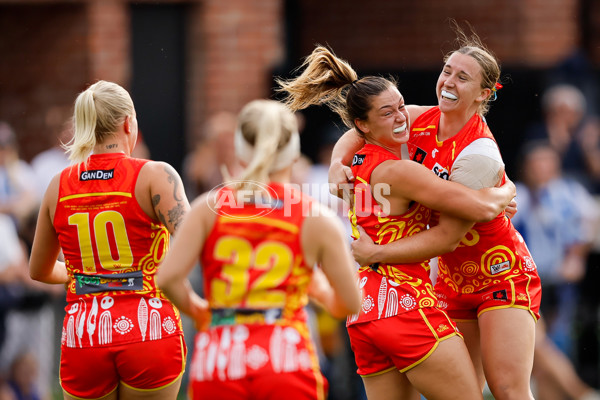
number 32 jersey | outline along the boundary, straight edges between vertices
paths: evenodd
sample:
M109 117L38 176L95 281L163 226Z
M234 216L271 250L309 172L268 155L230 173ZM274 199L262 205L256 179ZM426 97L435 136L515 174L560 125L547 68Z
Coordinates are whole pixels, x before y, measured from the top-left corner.
M88 160L88 165L80 164L66 168L61 174L58 202L53 223L64 255L67 271L71 279L67 291L67 303L61 342L64 347L92 347L160 339L169 336L183 334L179 312L155 285L155 274L169 247L169 233L164 225L150 218L141 208L135 196L135 187L140 170L148 160L131 158L121 153L92 155Z
M281 318L286 323L293 321L305 322L306 316L302 308L308 303L307 288L312 276L312 266L306 264L301 246L301 234L302 224L306 215L311 212L312 199L293 188L276 183L271 183L267 186L272 199L268 205L241 203L233 207L229 204L222 204L218 210L218 217L207 239L200 258L204 276L204 292L211 308L227 308L253 310L280 309L282 313ZM220 196L234 193L224 188Z

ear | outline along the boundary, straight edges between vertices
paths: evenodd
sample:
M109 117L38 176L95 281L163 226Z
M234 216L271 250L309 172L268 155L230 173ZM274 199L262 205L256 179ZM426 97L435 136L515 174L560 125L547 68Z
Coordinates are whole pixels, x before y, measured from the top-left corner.
M370 131L368 124L366 121L356 118L354 121L355 124L362 133L365 134L369 133Z
M479 102L483 102L486 98L487 99L491 96L492 90L488 88L486 88L481 91L480 96L475 99Z
M126 134L130 134L131 132L131 121L129 116L125 116L124 122L123 123L123 127Z

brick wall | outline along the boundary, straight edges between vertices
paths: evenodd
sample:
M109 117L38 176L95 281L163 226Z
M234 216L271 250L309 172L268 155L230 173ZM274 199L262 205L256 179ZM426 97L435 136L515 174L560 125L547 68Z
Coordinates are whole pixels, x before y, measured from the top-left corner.
M592 0L446 0L367 2L363 0L263 0L259 1L237 0L167 0L159 2L188 4L186 43L186 98L187 144L191 145L202 136L204 120L218 111L237 111L250 99L269 96L273 72L299 64L301 57L310 53L315 43L330 44L340 56L348 58L356 68L366 72L377 70L434 70L439 68L443 54L452 48L452 34L447 18L471 22L480 36L506 66L541 69L554 65L572 52L580 43L582 28L579 17L584 3L589 54L597 69L600 63L600 7ZM116 81L129 88L131 76L129 1L125 0L0 0L0 117L15 125L26 160L52 144L60 123L69 113L76 94L99 77ZM294 12L285 15L285 6Z
M272 69L283 61L283 9L281 0L248 1L244 0L206 0L195 6L191 20L190 45L189 51L190 67L189 72L193 82L190 100L189 137L194 139L202 136L202 122L209 116L221 111L238 112L245 103L257 97L268 97Z
M410 1L366 2L362 0L331 1L306 0L298 2L301 17L300 54L309 54L316 42L331 45L338 55L351 59L353 65L362 69L410 69L440 67L442 55L454 47L452 43L454 36L447 19L451 16L464 27L467 20L483 40L495 53L504 64L543 67L551 65L569 54L578 42L578 0L526 0L450 1L444 0Z
M111 81L127 87L130 83L131 66L130 61L130 21L128 12L127 3L121 0L93 0L88 3L86 16L89 33L87 40L88 50L88 56L90 60L90 83L100 79Z
M82 90L89 72L89 67L86 43L87 33L85 7L78 4L54 4L26 5L0 5L0 119L8 121L16 131L24 157L28 159L41 150L52 146L64 120L69 116L75 93Z

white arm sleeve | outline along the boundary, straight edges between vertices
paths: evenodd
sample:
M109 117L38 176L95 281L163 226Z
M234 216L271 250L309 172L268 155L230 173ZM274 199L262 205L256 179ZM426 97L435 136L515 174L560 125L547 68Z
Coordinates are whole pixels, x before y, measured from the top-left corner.
M460 183L472 189L478 189L495 186L499 181L504 171L505 166L498 148L496 144L493 140L486 138L481 138L474 141L461 151L454 163L450 175L450 180L456 182Z

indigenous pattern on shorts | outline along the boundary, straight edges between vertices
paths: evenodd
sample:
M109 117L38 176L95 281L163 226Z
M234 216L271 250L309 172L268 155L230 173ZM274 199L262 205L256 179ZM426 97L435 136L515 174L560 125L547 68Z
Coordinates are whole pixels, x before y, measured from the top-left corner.
M246 324L212 327L209 331L196 333L195 348L190 371L190 381L223 381L244 379L271 373L288 373L300 371L311 371L317 374L319 370L319 363L306 325L298 322L268 325Z
M429 275L430 268L428 260L420 263L398 264L379 264L359 268L359 286L364 294L360 313L348 317L347 325L367 321L391 317L404 312L437 305ZM409 209L402 215L389 215L376 200L376 188L369 185L372 172L378 165L387 160L398 160L395 155L376 145L366 144L354 157L352 172L356 178L353 208L348 212L353 229L353 237L358 237L357 225L361 226L376 243L383 245L420 232L426 228L432 211L418 203L412 203Z
M438 260L438 277L436 286L447 286L456 293L471 293L481 291L498 283L518 276L527 275L538 281L536 266L522 237L503 212L490 222L478 223L467 233L455 251L440 256ZM441 114L438 107L434 107L421 115L412 125L408 148L411 159L424 165L432 170L443 179L449 179L454 162L462 150L475 140L481 138L494 139L487 125L479 115L475 114L455 136L442 142L437 141L437 133ZM440 307L444 309L444 302L440 301Z
M59 194L54 223L65 258L66 267L71 278L67 292L67 303L62 335L62 345L69 347L91 347L159 339L169 336L182 334L180 314L157 287L155 281L155 274L169 247L169 234L165 226L147 216L139 205L135 196L135 186L140 171L147 160L134 159L119 153L92 155L86 164L75 165L64 170L61 175Z

